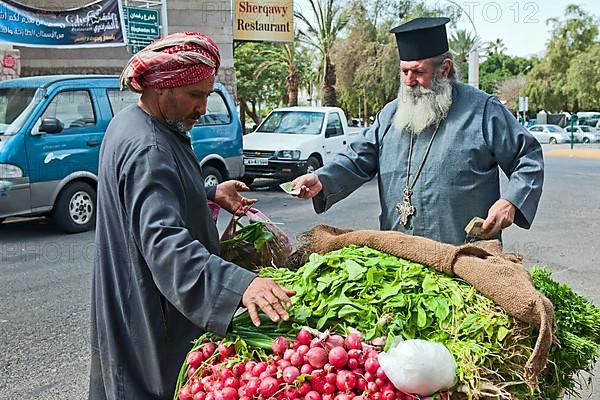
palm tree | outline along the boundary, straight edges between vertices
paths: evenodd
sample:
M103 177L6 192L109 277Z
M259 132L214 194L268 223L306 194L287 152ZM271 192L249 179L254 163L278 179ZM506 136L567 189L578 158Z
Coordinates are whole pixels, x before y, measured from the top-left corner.
M505 44L501 38L497 38L495 41L489 42L488 43L486 47L486 51L488 56L495 54L503 54L507 49Z
M473 50L479 48L479 38L473 35L466 30L456 30L451 36L449 40L449 46L455 57L455 63L458 67L458 71L462 74L467 74L468 70L468 65L469 53Z
M349 9L343 10L341 6L334 0L308 0L312 10L315 22L311 22L305 15L295 11L294 15L306 25L306 32L299 30L299 40L317 49L321 56L319 77L322 83L323 97L323 105L328 106L337 106L337 100L335 88L336 80L335 67L331 62L332 49L337 38L341 30L348 24L350 17Z
M283 66L287 69L286 84L288 90L287 97L287 101L284 100L284 105L295 106L298 104L298 93L300 78L296 64L296 47L295 42L276 47L275 48L264 50L261 55L268 59L258 66L254 74L254 78L258 77L268 68L279 65Z

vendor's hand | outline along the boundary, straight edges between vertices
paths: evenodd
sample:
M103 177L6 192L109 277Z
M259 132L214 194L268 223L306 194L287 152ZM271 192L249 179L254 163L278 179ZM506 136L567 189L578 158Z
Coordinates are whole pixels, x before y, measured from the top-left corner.
M279 322L280 318L285 321L289 321L289 316L286 311L291 305L290 297L294 295L295 291L286 288L281 286L271 279L256 277L250 284L244 293L242 299L242 304L247 308L252 321L255 326L260 326L260 319L258 315L258 307L274 322Z
M489 208L488 215L481 228L480 234L479 236L484 239L494 238L502 229L510 226L514 221L516 211L516 207L506 199L499 199Z
M249 192L250 188L242 182L235 180L230 180L222 183L217 186L215 194L215 201L220 207L233 214L238 210L243 207L249 206L256 203L257 199L249 199L242 196L239 192Z
M321 192L323 188L323 186L316 174L310 173L301 176L293 180L291 184L291 188L294 189L300 188L302 192L297 196L304 199L308 199L312 198Z

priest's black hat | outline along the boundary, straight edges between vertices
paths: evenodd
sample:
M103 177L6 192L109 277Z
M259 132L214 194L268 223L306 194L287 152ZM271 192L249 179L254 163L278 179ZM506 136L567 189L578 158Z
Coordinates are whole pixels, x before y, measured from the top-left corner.
M426 18L415 18L408 22L393 28L390 32L395 34L401 60L406 61L411 61L424 59L440 55L448 51L448 43L445 25L451 19L443 17L432 18L428 17Z

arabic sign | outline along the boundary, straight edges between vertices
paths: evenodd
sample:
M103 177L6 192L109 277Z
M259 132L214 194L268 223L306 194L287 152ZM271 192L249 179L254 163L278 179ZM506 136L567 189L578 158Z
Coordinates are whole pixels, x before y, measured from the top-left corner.
M11 0L0 1L0 41L19 46L34 47L53 47L60 48L121 46L125 44L125 35L122 28L122 16L120 10L120 0L98 0L85 6L65 11L52 11L36 9Z
M233 30L234 40L255 41L289 42L293 42L293 0L274 0L263 2L255 2L247 0L234 0L234 23Z
M137 52L150 43L161 37L159 25L159 11L154 9L150 9L131 7L124 7L125 24L127 32L128 43L131 47L131 52L133 53Z

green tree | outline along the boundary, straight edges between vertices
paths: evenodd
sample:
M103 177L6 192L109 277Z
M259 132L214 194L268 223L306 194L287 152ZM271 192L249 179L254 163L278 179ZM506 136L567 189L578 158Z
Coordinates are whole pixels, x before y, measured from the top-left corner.
M600 109L600 43L597 42L586 51L582 52L572 59L567 74L567 90L574 95L580 109L583 110L596 110Z
M287 72L285 79L287 90L282 99L283 105L290 106L294 106L298 105L298 93L301 86L307 87L311 68L310 61L308 54L297 46L295 42L292 42L270 48L264 49L261 55L265 60L258 67L254 73L254 79L258 78L269 69L283 67Z
M539 61L534 58L513 57L505 54L497 53L493 53L480 64L480 88L484 91L490 93L498 94L498 87L505 81L525 74Z
M331 61L332 52L336 41L341 32L348 23L350 16L348 9L344 10L341 5L334 0L308 0L312 11L314 22L302 13L295 11L294 16L303 22L306 28L306 32L301 29L297 32L300 40L310 46L314 47L320 53L319 72L319 81L322 85L322 95L323 105L328 106L337 106L337 99L335 87L336 83L336 73L335 66Z
M245 116L248 115L256 124L260 123L259 107L263 105L269 108L275 107L280 103L283 92L287 90L285 84L282 79L288 72L285 67L279 63L273 62L272 66L264 71L260 76L255 77L254 73L258 68L262 64L270 61L274 61L276 56L272 52L266 51L273 49L273 45L266 43L254 43L246 42L235 48L234 55L234 61L236 70L237 90L237 95L240 106L240 117L244 126Z
M501 38L497 38L497 39L488 43L487 42L486 49L487 55L490 56L495 55L502 54L507 50L506 46Z
M457 30L452 33L449 39L449 47L454 56L454 62L457 69L462 80L465 80L468 75L468 61L471 50L476 49L479 45L479 38L466 30L462 29L461 30Z
M574 85L568 84L568 75L571 63L580 55L590 50L592 46L598 43L598 19L586 13L579 5L568 5L565 10L565 15L562 19L552 18L547 21L552 28L552 36L548 43L546 54L540 63L535 66L527 76L527 81L524 91L529 97L531 109L544 109L552 111L559 111L563 110L578 111L580 107L579 102L581 97ZM585 80L590 80L594 75L585 77Z

